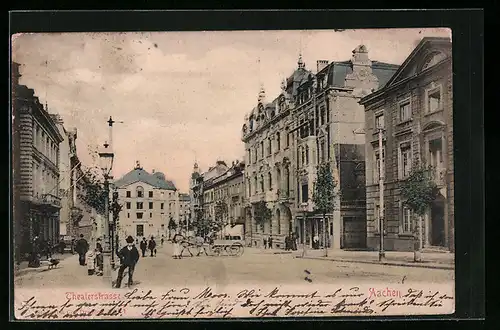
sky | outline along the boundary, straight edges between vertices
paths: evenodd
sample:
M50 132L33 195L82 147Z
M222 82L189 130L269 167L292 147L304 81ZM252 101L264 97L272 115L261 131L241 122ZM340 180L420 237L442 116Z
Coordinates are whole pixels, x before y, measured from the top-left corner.
M228 164L244 157L244 145L241 141L241 129L245 115L256 105L259 86L264 85L268 102L280 93L280 82L294 71L300 52L308 70L315 71L317 60L341 61L350 59L354 48L361 44L367 46L370 59L400 65L424 36L451 37L451 30L444 29L398 29L348 30L267 31L116 33L43 33L14 35L12 42L12 60L21 64L20 83L34 89L41 102L48 105L49 112L61 114L67 129L76 127L78 131L77 146L79 158L87 166L93 166L92 151L109 139L108 120L111 115L116 122L113 127L113 147L115 154L113 174L116 179L132 170L138 160L145 171L161 171L183 192L188 192L190 177L195 160L204 172L218 160L224 160Z

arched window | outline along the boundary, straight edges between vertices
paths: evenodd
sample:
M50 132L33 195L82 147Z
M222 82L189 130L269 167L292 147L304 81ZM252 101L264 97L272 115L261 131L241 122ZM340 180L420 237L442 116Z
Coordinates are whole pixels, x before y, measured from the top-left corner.
M144 188L141 186L137 186L136 191L136 196L139 198L143 198L144 196Z
M269 190L272 190L272 174L270 171L268 174L268 178Z
M261 175L261 182L260 180L261 186L261 192L262 192L266 191L264 189L264 177L265 176Z
M276 214L277 231L277 234L281 234L281 218L280 211L281 210L277 209Z
M281 147L280 144L281 141L279 140L281 139L280 136L281 135L280 132L277 132L276 136L277 144L277 151L279 151Z

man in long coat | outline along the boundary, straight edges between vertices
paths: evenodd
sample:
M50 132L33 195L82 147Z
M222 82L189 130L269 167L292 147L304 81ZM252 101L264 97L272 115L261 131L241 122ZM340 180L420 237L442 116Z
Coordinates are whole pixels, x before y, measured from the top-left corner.
M128 267L128 286L130 287L133 283L133 274L137 263L139 259L139 252L134 244L134 240L132 236L128 236L126 240L127 245L121 249L118 253L120 260L120 266L118 272L118 276L116 282L115 288L120 288L123 277L124 272Z
M79 263L81 266L85 266L86 260L85 261L85 256L89 248L89 244L88 243L85 239L83 234L80 234L80 238L76 243L75 249L78 254L79 254Z

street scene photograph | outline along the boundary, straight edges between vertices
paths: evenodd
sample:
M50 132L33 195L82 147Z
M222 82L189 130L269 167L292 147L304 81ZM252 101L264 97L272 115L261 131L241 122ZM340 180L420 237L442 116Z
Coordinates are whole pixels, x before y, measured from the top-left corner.
M44 290L56 293L64 289L68 301L78 299L67 292L88 292L132 299L148 300L158 287L180 295L196 288L208 288L193 299L227 298L225 288L239 287L238 304L255 316L275 316L257 292L262 288L275 288L265 299L306 299L308 287L321 287L326 297L358 297L367 296L362 303L339 303L324 313L386 313L406 314L397 304L429 314L453 300L455 273L452 30L444 28L409 29L311 30L16 34L12 37L11 88L13 205L11 247L14 292ZM176 309L162 314L150 306L142 315L149 317L220 317L232 314L220 306L208 314L206 306L197 312ZM22 299L23 316L48 318L55 313L36 311L34 298ZM290 316L300 316L299 308L288 301L279 306ZM65 317L100 317L93 311L80 312ZM106 312L105 316L126 317L125 307L122 312ZM323 308L321 301L302 314Z

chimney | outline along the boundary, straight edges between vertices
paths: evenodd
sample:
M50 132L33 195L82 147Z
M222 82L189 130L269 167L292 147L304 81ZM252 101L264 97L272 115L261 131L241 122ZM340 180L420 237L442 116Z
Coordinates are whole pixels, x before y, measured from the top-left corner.
M325 68L329 64L328 60L318 60L317 63L317 72L319 72Z

